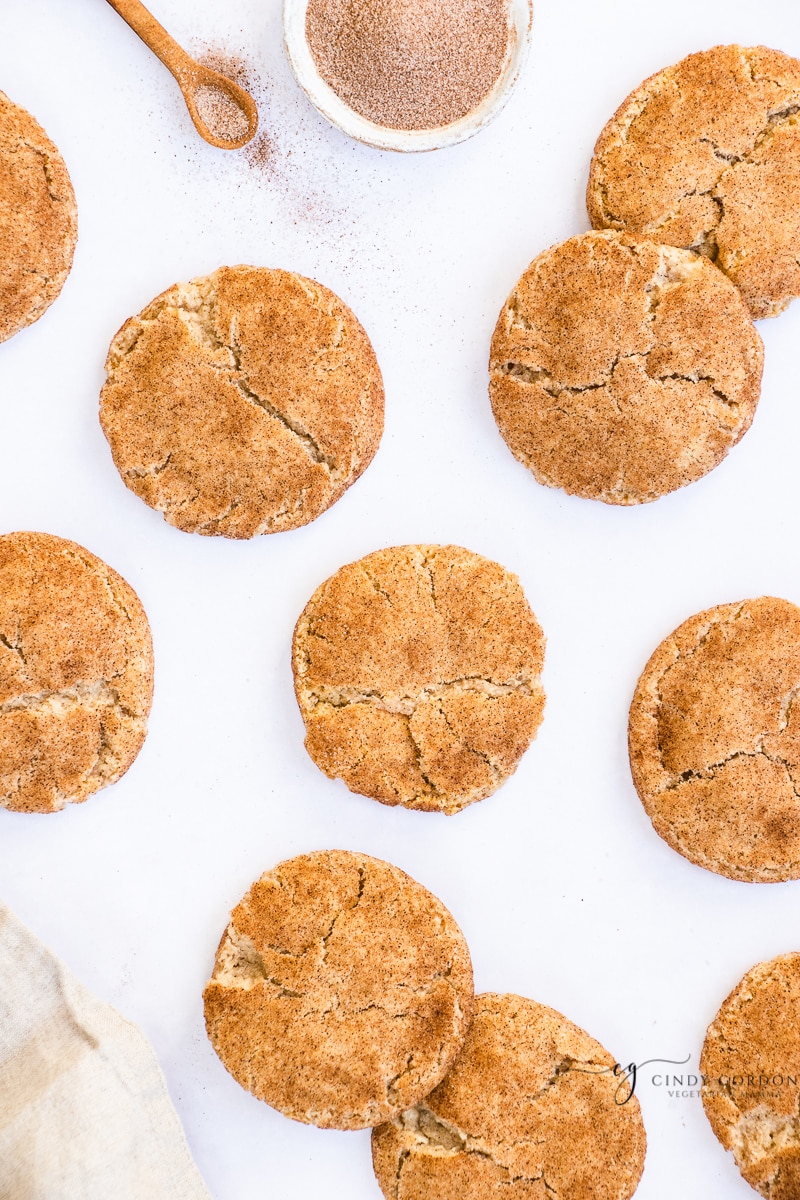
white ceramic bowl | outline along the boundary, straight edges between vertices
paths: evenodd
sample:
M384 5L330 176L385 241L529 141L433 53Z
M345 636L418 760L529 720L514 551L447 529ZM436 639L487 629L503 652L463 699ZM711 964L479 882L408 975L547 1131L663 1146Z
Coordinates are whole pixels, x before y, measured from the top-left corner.
M407 152L433 150L456 144L472 136L492 120L505 104L521 72L529 49L533 16L532 0L507 0L510 31L506 55L502 70L494 86L478 106L462 118L448 125L422 130L398 130L374 123L349 107L319 74L306 38L306 16L309 0L284 0L283 17L284 40L290 64L297 80L314 106L330 121L348 135L375 148Z

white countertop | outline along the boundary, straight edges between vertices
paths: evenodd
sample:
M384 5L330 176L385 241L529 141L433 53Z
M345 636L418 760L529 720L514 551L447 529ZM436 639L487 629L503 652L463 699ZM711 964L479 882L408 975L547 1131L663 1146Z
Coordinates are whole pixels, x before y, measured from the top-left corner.
M280 44L280 0L152 0L151 9L191 50L212 47L247 59L256 77L273 158L261 167L198 141L173 81L102 0L4 0L0 26L0 88L35 115L65 155L78 198L80 233L74 268L58 301L39 322L0 347L3 465L0 475L0 530L41 529L75 539L108 561L136 588L152 621L157 685L148 740L121 783L56 817L0 813L0 894L88 986L141 1026L156 1048L195 1157L216 1200L381 1200L370 1165L369 1133L329 1133L289 1122L244 1092L221 1067L204 1034L200 995L230 909L260 872L297 852L334 846L361 850L395 862L442 898L463 928L472 950L477 990L516 991L552 1005L600 1039L621 1062L698 1057L707 1024L730 989L755 962L800 946L800 883L747 886L688 864L654 834L633 789L626 754L626 714L637 676L655 645L685 617L716 603L769 593L800 602L800 304L759 327L767 347L763 395L753 428L719 468L699 482L651 505L619 510L543 488L513 459L494 426L485 387L488 344L499 309L523 268L540 250L588 227L583 195L593 140L628 91L660 67L717 42L765 43L800 56L800 7L790 0L673 0L668 8L638 0L538 0L530 61L515 96L493 125L462 146L422 156L399 156L351 143L313 111L289 75ZM387 387L386 433L374 463L341 501L310 527L245 543L183 535L124 488L96 419L105 352L118 325L168 285L238 261L287 268L318 278L352 306L373 340ZM452 818L385 808L326 779L307 757L288 664L292 625L314 588L337 567L383 545L457 541L517 572L548 637L545 723L514 777L495 796ZM696 1097L672 1097L652 1080L645 1069L637 1083L650 1146L638 1200L754 1197L716 1141Z

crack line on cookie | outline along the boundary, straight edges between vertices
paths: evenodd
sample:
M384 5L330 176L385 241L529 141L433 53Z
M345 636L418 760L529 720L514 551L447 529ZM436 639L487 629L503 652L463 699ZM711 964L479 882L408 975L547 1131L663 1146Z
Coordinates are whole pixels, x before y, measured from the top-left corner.
M724 194L720 195L719 190L727 175L743 164L750 165L767 139L774 136L777 129L785 125L794 125L798 123L795 119L800 110L800 105L790 105L767 115L767 123L756 135L750 148L740 155L728 155L708 137L701 137L700 141L708 143L716 157L726 163L710 187L702 189L694 188L683 193L677 198L675 210L654 222L642 226L642 232L649 235L659 231L667 225L677 216L684 201L695 196L706 197L713 201L717 209L717 217L713 224L703 232L690 249L703 254L725 271L725 266L719 263L719 249L716 234L725 216Z
M337 464L333 457L325 453L311 433L296 422L291 422L285 414L264 397L251 388L241 367L239 346L232 342L230 348L235 360L236 376L231 376L231 381L246 399L261 408L292 434L303 445L311 459L320 466L325 466L332 477L337 473Z
M428 789L431 796L441 799L444 795L438 787L431 780L425 770L423 764L423 750L414 734L412 727L412 717L404 714L408 736L412 746L417 768L420 776Z
M141 478L157 476L167 469L173 457L173 452L170 451L162 461L158 463L154 463L147 466L135 466L124 469L123 473L126 477Z
M0 633L0 644L4 645L9 650L18 655L24 665L26 662L26 658L19 639L19 631L17 631L16 639L13 643L5 634Z
M17 144L30 151L40 159L49 197L56 204L64 204L70 197L59 195L54 189L53 175L51 157L45 149L21 138Z
M542 687L535 682L521 677L500 683L485 676L465 676L450 680L444 680L427 686L416 693L385 693L377 690L319 685L303 689L303 697L306 707L311 710L324 705L333 708L342 708L354 705L366 705L388 712L411 717L421 705L431 700L439 699L451 692L463 694L467 693L493 698L514 695L532 697L540 693Z
M453 1158L462 1154L484 1158L510 1178L501 1182L507 1185L519 1182L543 1182L548 1192L557 1195L556 1190L547 1183L542 1172L531 1177L522 1173L515 1174L499 1155L502 1146L490 1146L483 1138L467 1133L452 1122L445 1119L424 1104L403 1112L393 1123L401 1133L410 1134L415 1140L415 1145L403 1147L400 1158L404 1160L410 1155L432 1156L439 1158ZM542 1145L545 1139L522 1138L510 1143L501 1144L511 1147L518 1145Z
M717 220L690 249L703 253L714 262L719 252L714 235L724 217L724 199L718 195L718 190L726 175L742 164L750 164L757 152L769 137L774 137L776 130L784 125L798 124L795 119L800 111L800 105L791 103L766 114L766 123L755 135L749 149L740 154L726 152L709 136L701 135L698 141L710 145L714 156L726 164L711 185L704 189L693 188L677 196L676 209L655 221L642 226L642 233L652 234L671 222L677 216L684 201L694 196L708 197L716 202L719 211ZM628 220L611 211L608 200L609 182L601 172L601 159L592 174L598 176L594 183L594 191L600 195L600 210L605 226L618 229L627 229ZM645 109L650 101L660 95L660 89L655 89L641 101L632 101L626 116L626 123L615 139L619 144L626 145L631 127ZM748 70L752 72L752 64L748 63Z
M302 444L312 461L326 468L333 482L342 473L334 458L325 452L310 432L296 421L291 421L281 410L251 387L241 364L241 348L231 328L229 341L223 340L216 331L214 312L216 304L216 293L212 286L200 287L194 284L184 284L173 290L169 297L155 303L135 319L124 344L120 344L118 334L109 353L108 382L112 382L113 373L124 359L130 356L147 327L158 322L164 312L172 310L181 318L195 340L213 351L226 351L230 357L229 364L210 364L216 369L226 373L231 383L247 401L261 408L278 422ZM130 474L136 475L135 468Z
M134 717L138 716L121 704L117 690L111 686L107 680L99 680L91 683L78 683L68 688L60 690L46 690L35 693L24 693L0 704L0 715L22 711L60 716L78 706L82 706L91 710L115 706L125 716Z
M664 749L660 739L658 714L665 706L663 691L664 680L676 667L685 665L686 660L695 656L706 643L716 627L734 624L739 620L747 602L741 602L731 613L713 618L699 628L697 638L693 645L682 649L675 647L673 659L649 686L655 701L650 715L655 722L655 731L659 762L667 781L659 790L659 794L673 790L691 778L713 778L713 772L722 768L728 762L738 757L756 757L760 755L772 761L780 762L788 768L788 764L778 756L769 754L763 747L764 738L779 736L786 731L795 698L800 694L800 685L790 689L781 701L777 730L760 732L756 737L755 748L751 751L740 749L732 752L722 760L699 769L691 769L675 775L668 772L664 760Z

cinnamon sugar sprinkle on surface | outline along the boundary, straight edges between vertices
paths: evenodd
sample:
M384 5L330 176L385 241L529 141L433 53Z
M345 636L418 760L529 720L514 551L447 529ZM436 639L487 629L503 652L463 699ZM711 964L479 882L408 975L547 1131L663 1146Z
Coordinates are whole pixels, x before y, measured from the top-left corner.
M351 108L373 122L392 128L414 130L446 126L472 112L491 90L501 73L509 42L508 0L309 0L305 32L314 61L322 77Z
M227 77L250 93L256 101L259 111L259 127L256 135L240 152L248 166L265 174L270 174L274 166L275 150L272 137L268 129L266 119L267 97L264 82L247 61L240 57L214 47L206 47L197 55L201 64Z

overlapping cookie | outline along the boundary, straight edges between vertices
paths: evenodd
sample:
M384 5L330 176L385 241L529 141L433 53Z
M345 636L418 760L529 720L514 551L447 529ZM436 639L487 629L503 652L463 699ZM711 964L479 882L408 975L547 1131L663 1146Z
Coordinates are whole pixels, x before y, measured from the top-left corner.
M763 346L737 288L706 260L690 252L611 232L588 232L542 253L525 271L500 314L491 345L490 394L495 419L513 454L545 485L610 504L627 505L648 502L696 480L717 466L750 426L758 402L763 364Z
M463 1047L446 1079L423 1101L373 1131L373 1167L386 1200L569 1200L627 1200L636 1189L644 1167L645 1137L638 1100L621 1086L612 1056L595 1040L555 1010L520 996L489 994L476 996L474 1018Z
M800 61L770 48L722 45L692 55L652 76L630 94L600 134L594 153L587 192L589 218L595 227L615 229L698 252L710 258L741 291L755 319L777 315L800 291Z
M356 1129L377 1125L422 1100L442 1079L463 1042L472 1015L473 989L471 961L464 936L441 901L396 867L365 855L342 850L306 854L282 863L259 878L233 912L218 949L212 977L203 994L208 1035L225 1066L242 1086L289 1117L325 1128Z

